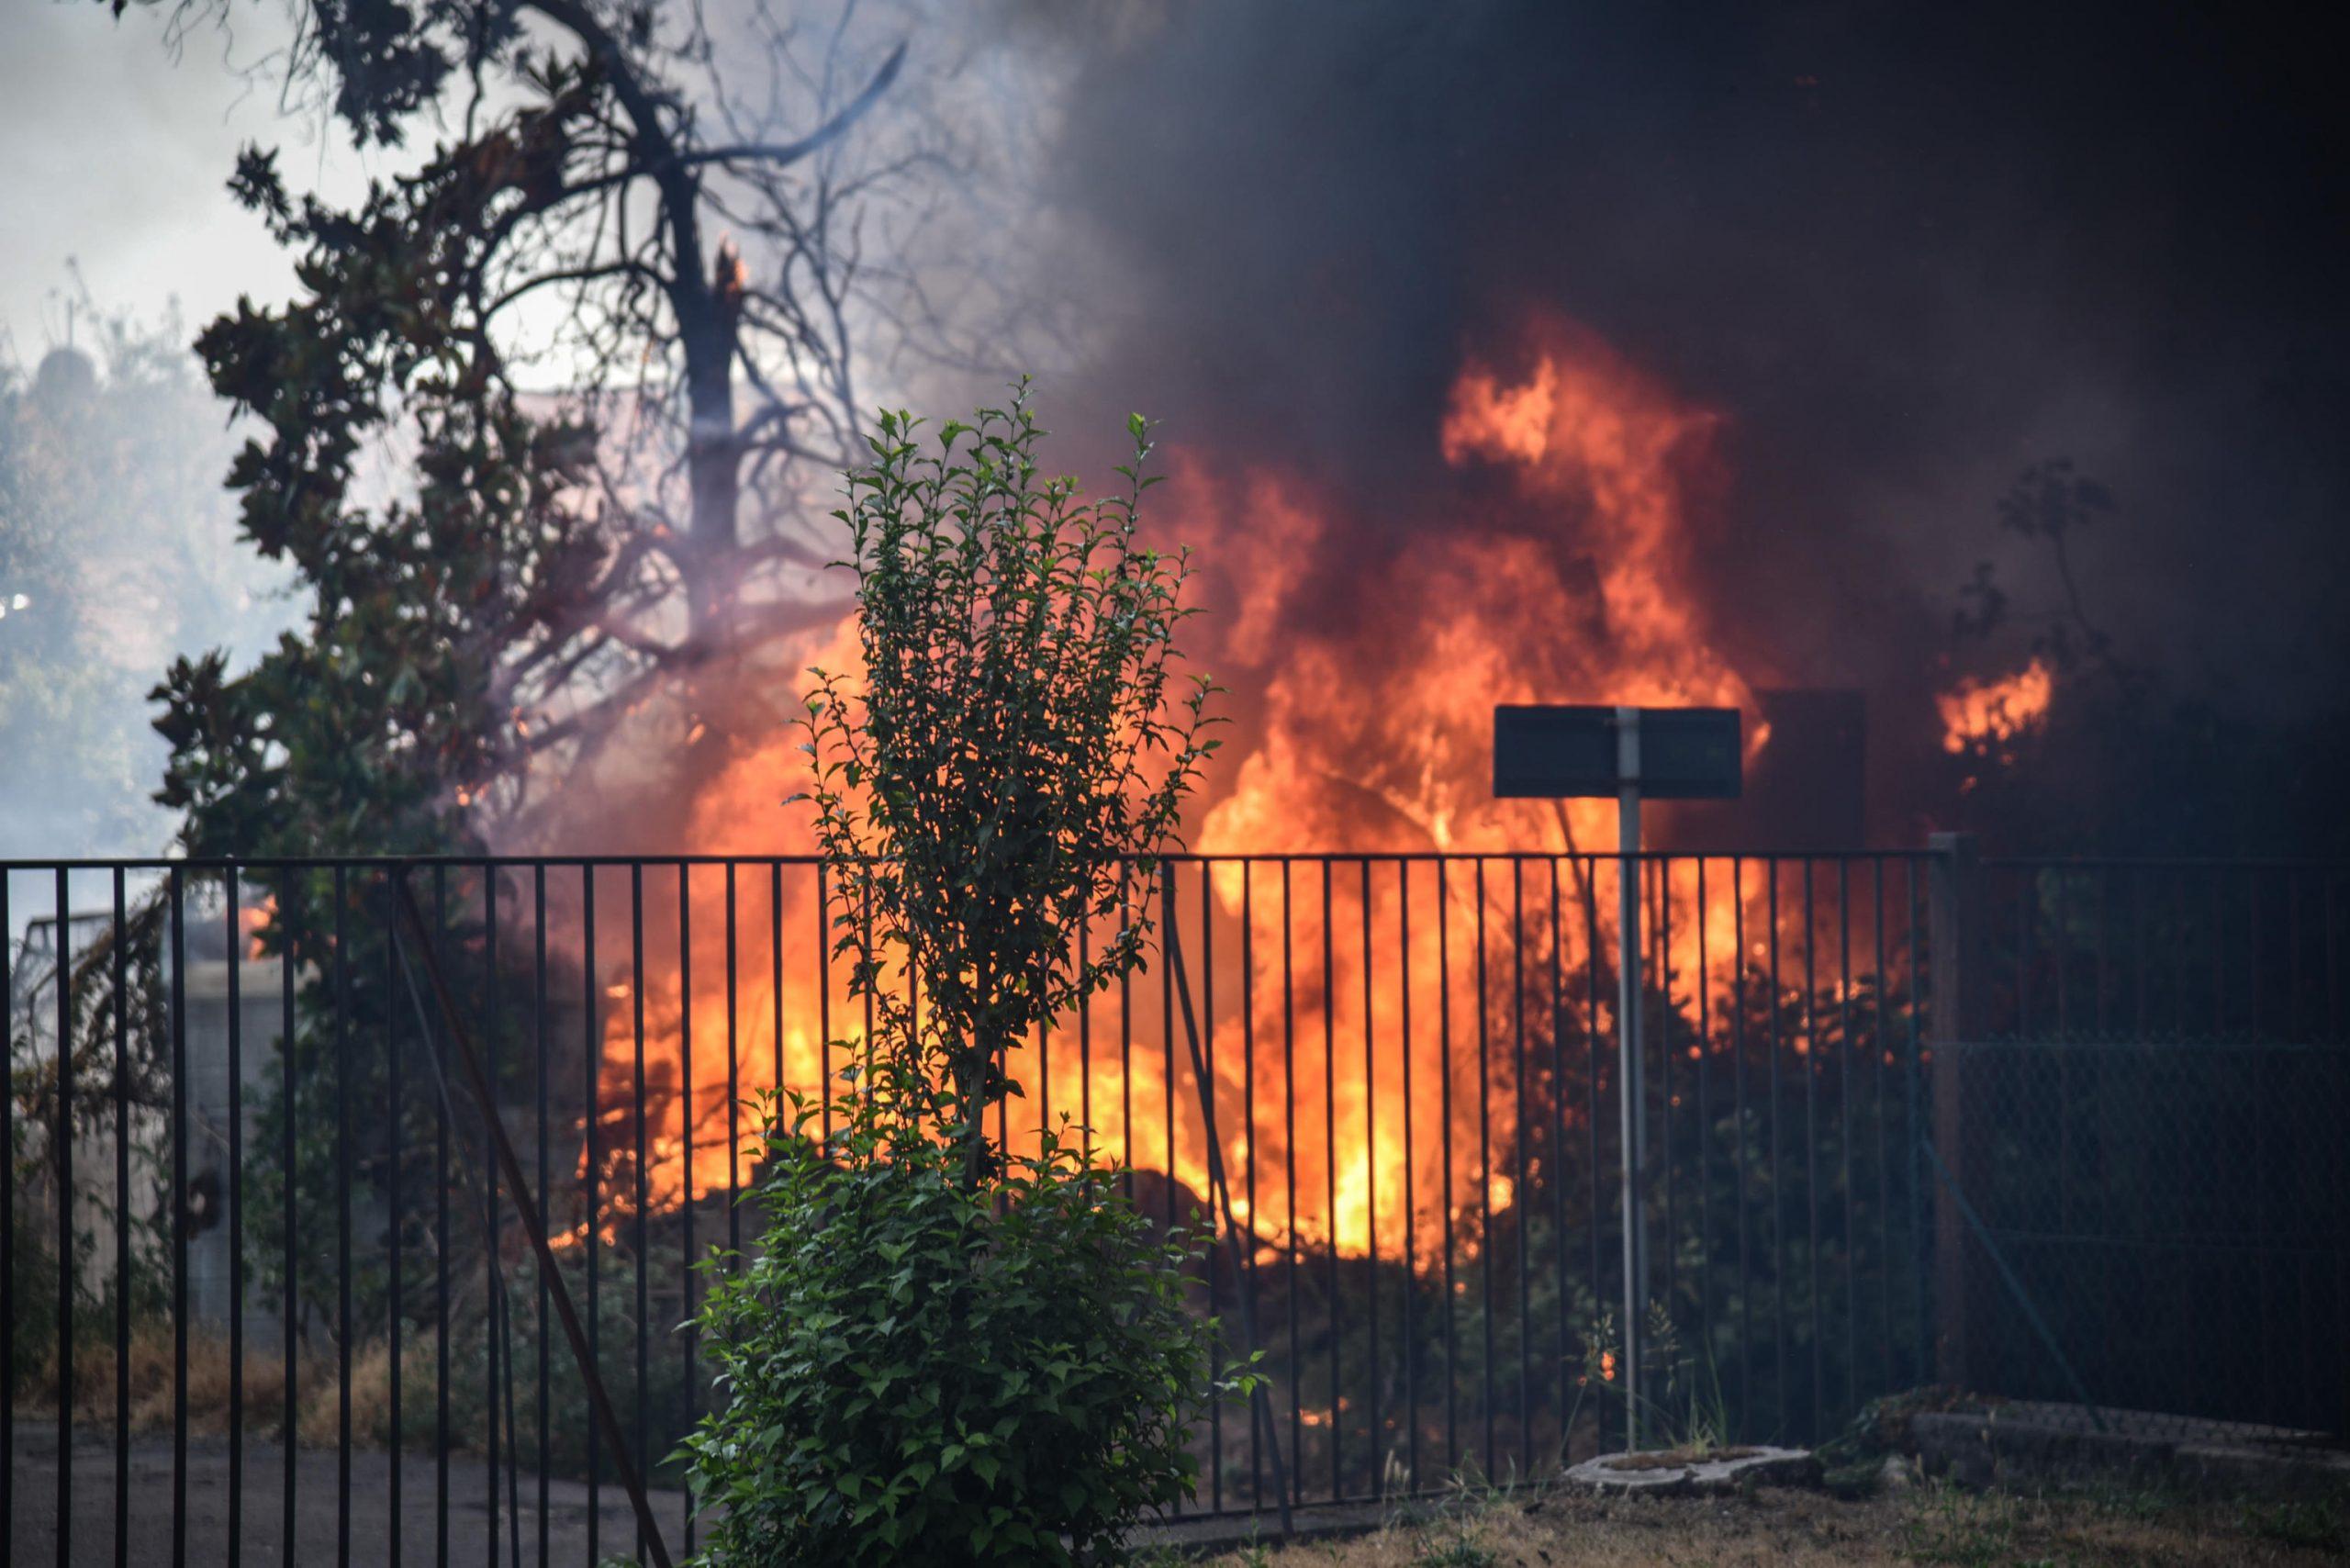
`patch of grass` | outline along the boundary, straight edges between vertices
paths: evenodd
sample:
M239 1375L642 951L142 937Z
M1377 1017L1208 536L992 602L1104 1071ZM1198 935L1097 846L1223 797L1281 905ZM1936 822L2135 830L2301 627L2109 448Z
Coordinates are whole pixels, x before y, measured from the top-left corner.
M1413 1568L1492 1568L1498 1560L1493 1551L1472 1534L1464 1525L1448 1539L1432 1539L1421 1542L1412 1560Z
M1944 1483L1921 1498L1903 1528L1903 1547L1909 1561L1957 1568L2002 1568L2018 1561L2015 1548L2016 1524L2012 1502L1996 1494L1975 1494Z
M2338 1498L2301 1498L2270 1502L2246 1501L2241 1508L2242 1527L2251 1536L2280 1545L2339 1554L2350 1553L2350 1512Z
M2100 1486L2082 1492L2079 1496L2100 1513L2111 1518L2140 1523L2156 1521L2186 1506L2180 1496L2148 1487Z
M1797 1568L2129 1568L2141 1564L2211 1564L2215 1568L2259 1568L2341 1558L2339 1529L2350 1516L2350 1497L2259 1506L2142 1486L1981 1494L1933 1484L1848 1502L1814 1490L1765 1488L1742 1499L1601 1498L1576 1489L1535 1486L1502 1506L1457 1491L1417 1526L1394 1525L1368 1535L1274 1549L1271 1563L1300 1568L1499 1568L1500 1563L1563 1568L1687 1568L1735 1564ZM1237 1553L1218 1559L1218 1568L1250 1568Z

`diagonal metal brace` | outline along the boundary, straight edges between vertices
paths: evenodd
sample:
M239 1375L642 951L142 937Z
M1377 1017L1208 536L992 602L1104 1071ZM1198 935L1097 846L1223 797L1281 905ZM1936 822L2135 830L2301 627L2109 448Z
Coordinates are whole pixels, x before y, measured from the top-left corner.
M1920 1146L1936 1174L1953 1198L1966 1226L1988 1256L2002 1281L2089 1416L2095 1430L2101 1434L2109 1430L2100 1410L2023 1285L1991 1237L1989 1230L1968 1200L1930 1139L1920 1139Z
M1240 1249L1239 1230L1233 1211L1214 1110L1214 1089L1207 1074L1175 916L1172 880L1162 880L1165 945L1171 968L1170 980L1181 997L1181 1009L1204 1124L1211 1187L1222 1211L1225 1243L1232 1256L1236 1284L1248 1272ZM1251 1391L1251 1423L1261 1421L1270 1454L1281 1528L1285 1536L1292 1532L1291 1506L1277 1427L1262 1380ZM1252 1361L1259 1350L1251 1292L1240 1291L1239 1303L1245 1342Z
M516 1153L500 1119L486 1072L458 1014L422 914L403 872L395 878L400 902L444 1025L454 1046L469 1090L478 1104L504 1180L585 1383L595 1425L634 1509L637 1522L655 1568L674 1568L602 1379L591 1355L581 1322L554 1257L543 1225Z

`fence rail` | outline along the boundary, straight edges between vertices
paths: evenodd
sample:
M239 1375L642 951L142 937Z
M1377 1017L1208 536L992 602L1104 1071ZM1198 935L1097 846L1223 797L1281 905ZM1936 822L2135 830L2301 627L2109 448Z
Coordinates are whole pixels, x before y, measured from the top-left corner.
M1986 862L1939 851L1758 856L1343 855L1170 857L1161 892L1187 994L1162 958L1015 1051L999 1137L1015 1144L1065 1116L1110 1158L1147 1214L1207 1226L1193 1296L1271 1376L1268 1406L1217 1409L1197 1433L1206 1510L1270 1509L1276 1474L1294 1504L1428 1489L1460 1470L1526 1474L1621 1439L1622 1164L1614 959L1620 879L1639 884L1649 1294L1668 1330L1645 1368L1665 1428L1709 1419L1740 1439L1825 1437L1874 1396L1948 1375L1976 1389L2344 1427L2350 1177L2334 1127L2350 1103L2341 1016L2342 873L2292 864ZM756 1245L757 1090L822 1092L870 1025L825 946L838 890L801 857L16 862L0 867L0 929L9 933L5 1364L6 1527L16 1561L290 1561L593 1562L642 1547L487 1140L489 1115L512 1140L670 1546L691 1545L695 1520L668 1455L712 1396L691 1328L699 1256ZM403 879L426 913L431 955L494 1087L470 1094L394 896Z

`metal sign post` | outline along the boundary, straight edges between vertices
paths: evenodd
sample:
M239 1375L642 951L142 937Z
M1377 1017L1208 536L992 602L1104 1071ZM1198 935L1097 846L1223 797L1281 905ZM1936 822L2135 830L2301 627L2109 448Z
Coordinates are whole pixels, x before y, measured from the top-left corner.
M1616 798L1618 803L1618 1068L1624 1287L1619 1362L1627 1405L1628 1447L1638 1448L1641 1409L1642 1321L1649 1297L1645 1191L1646 1150L1643 1078L1640 870L1642 796L1662 799L1734 798L1740 792L1742 755L1739 712L1729 709L1644 709L1629 706L1503 706L1495 708L1494 791L1499 798Z
M1639 1448L1642 1314L1648 1293L1644 1178L1646 1159L1641 1034L1642 1001L1640 924L1640 710L1622 705L1617 711L1619 879L1618 993L1617 1014L1624 1291L1620 1349L1628 1450Z

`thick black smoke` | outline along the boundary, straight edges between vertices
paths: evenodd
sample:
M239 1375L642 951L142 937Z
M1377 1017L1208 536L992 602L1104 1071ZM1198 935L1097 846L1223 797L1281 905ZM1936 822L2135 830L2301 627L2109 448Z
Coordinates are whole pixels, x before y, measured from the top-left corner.
M1175 441L1291 464L1348 493L1366 531L1446 527L1463 515L1436 446L1445 395L1466 351L1503 357L1529 304L1563 310L1687 398L1728 416L1729 526L1709 586L1734 658L1788 684L1864 684L1919 712L1963 577L1993 556L2020 612L2054 607L2045 559L1996 529L1995 501L2028 463L2061 454L2115 490L2120 511L2081 542L2080 576L2092 611L2128 652L2215 700L2301 720L2338 706L2349 622L2341 528L2350 487L2350 308L2344 126L2328 108L2340 85L2303 28L2218 7L1819 5L1770 8L1204 0L1099 15L1038 6L1026 24L1075 63L1047 189L1099 241L1098 262L1058 284L1112 319L1080 406L1147 407Z

